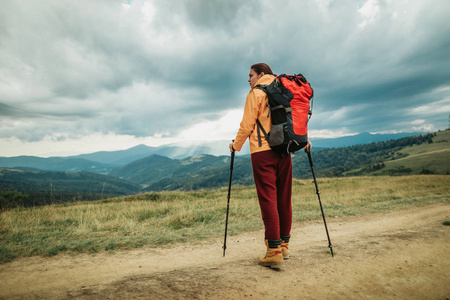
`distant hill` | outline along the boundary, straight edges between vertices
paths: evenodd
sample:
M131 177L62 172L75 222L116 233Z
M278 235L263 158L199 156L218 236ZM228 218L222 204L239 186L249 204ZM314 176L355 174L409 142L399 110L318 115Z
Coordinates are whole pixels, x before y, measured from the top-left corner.
M54 157L44 158L32 156L19 156L17 157L0 157L0 167L9 168L34 168L44 170L58 171L75 172L79 172L84 171L101 174L106 174L118 166L109 164L73 157Z
M61 172L24 168L0 168L0 191L13 190L30 194L33 199L39 199L40 203L47 203L56 199L63 201L74 201L94 199L107 195L124 195L150 191L207 189L227 186L229 178L230 164L230 156L197 155L181 159L175 159L153 154L116 168L106 175L83 172ZM312 154L315 172L318 177L330 177L370 175L439 174L450 174L450 131L446 130L434 133L362 145L355 145L346 147L321 149L313 148ZM250 156L236 156L233 173L233 186L254 184ZM304 152L300 151L292 156L294 178L311 178L309 162ZM59 167L65 163L70 163L72 159L88 162L86 168L93 162L85 159L68 158L60 161L25 157L29 164L40 165L36 163L54 162Z
M106 164L110 164L118 166L122 166L131 162L153 155L158 155L173 158L183 158L196 155L205 154L209 151L207 147L190 148L186 148L178 146L172 146L152 147L141 144L125 150L113 151L104 151L74 156L76 158L81 158Z
M419 132L401 133L391 134L373 134L366 132L350 136L346 136L337 138L311 138L311 143L312 141L314 147L325 148L335 148L351 146L356 145L362 145L379 142L386 141L395 140L406 137L417 136L423 134Z
M86 172L67 172L47 171L35 169L16 169L0 168L0 190L6 191L13 190L27 194L29 197L24 205L40 205L52 203L61 203L73 201L87 200L91 200L121 195L128 195L140 192L140 187L132 183L114 177Z
M421 149L423 154L428 153L431 157L437 146L444 152L436 164L444 167L436 170L435 174L450 174L450 131L447 130L434 133L381 142L373 143L365 145L358 145L347 147L324 149L314 152L313 157L315 166L318 170L317 175L323 177L348 176L373 175L398 175L421 174L422 169L427 169L427 160L423 164L419 164L413 169L410 168L410 164L417 161L414 159L404 159L410 156L409 151L416 151L413 149ZM391 169L386 166L395 162L399 165L399 169ZM302 164L305 169L307 164Z
M113 176L139 184L144 186L156 181L160 180L161 176L172 176L176 173L176 169L179 164L179 160L174 160L164 156L156 155L152 155L145 158L140 159L132 162L111 172L109 175Z
M435 136L423 143L404 147L398 151L399 159L388 160L383 162L383 168L369 172L374 175L382 175L389 174L393 175L400 174L450 174L450 130L435 132ZM367 166L360 169L352 170L348 175L357 175L362 172L367 171Z
M141 185L147 191L174 190L180 189L185 190L226 186L229 178L229 156L216 157L212 156L201 156L180 160L174 160L160 157L152 156L125 166L112 172L111 174ZM420 146L425 151L431 151L435 139L442 149L450 149L450 143L445 138L449 131L430 134L363 145L357 145L346 147L315 150L312 154L316 173L319 177L331 177L351 175L369 175L378 170L382 170L388 163L403 159L409 155L405 149L415 149ZM247 185L253 183L250 157L237 157L233 174L233 184L240 185ZM293 156L293 172L295 178L307 178L311 177L309 163L304 152L300 151ZM450 164L446 164L450 159L448 151L441 149L443 153L438 164L447 166L436 170L436 174L448 174ZM419 174L424 166L417 166L413 172L399 173L402 174ZM387 168L384 173L396 175L397 171L390 172ZM185 164L190 160L193 164Z
M213 188L228 186L229 178L231 157L224 157L222 163L216 165L208 168L202 168L195 173L180 176L168 177L164 177L146 187L144 191L184 190L212 189ZM232 181L234 187L251 185L254 183L250 158L243 158L236 156L234 163Z
M32 156L0 157L0 167L14 168L17 167L27 167L45 170L65 171L74 172L85 171L100 174L107 174L113 170L135 161L154 155L165 156L172 159L183 159L190 156L207 155L212 155L217 156L224 155L228 155L228 145L231 141L218 141L214 142L210 142L200 145L175 145L156 147L151 147L144 145L139 145L125 150L113 151L103 151L66 157L54 157L44 158ZM392 140L413 135L420 135L418 133L378 134L362 133L357 135L345 137L329 139L318 139L310 138L315 149L345 147L355 145L361 145L375 142ZM248 146L244 146L241 152L237 153L237 156L244 156L249 154Z
M229 169L230 157L226 156L198 155L179 160L157 155L153 155L128 164L111 172L110 175L118 177L140 185L146 190L153 190L176 189L182 188L195 189L204 187L221 186L222 180L213 180L222 174L226 174L227 170ZM236 162L245 160L247 164L251 162L247 159L236 158ZM251 171L251 166L247 171Z
M44 170L76 172L85 171L100 174L107 174L115 169L137 160L153 155L162 155L174 158L185 158L187 154L196 155L207 153L208 149L204 147L199 147L187 149L180 147L151 147L144 145L140 145L125 150L115 151L105 151L66 157L53 157L45 158L33 156L0 157L0 167L11 168L34 168Z

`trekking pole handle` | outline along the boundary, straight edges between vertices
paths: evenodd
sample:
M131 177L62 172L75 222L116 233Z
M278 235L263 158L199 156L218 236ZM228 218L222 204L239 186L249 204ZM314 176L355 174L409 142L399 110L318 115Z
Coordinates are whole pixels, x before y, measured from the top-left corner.
M233 144L235 140L232 140L232 142L229 146L231 154L232 153L236 152L235 151L234 146L233 148Z
M310 153L312 146L312 144L308 141L307 140L307 144L304 149L305 153Z
M235 151L234 147L232 145L231 159L230 170L234 169L233 168L234 163ZM235 140L232 140L232 142L233 144ZM230 178L230 183L231 181L231 177ZM231 172L230 175L231 176Z

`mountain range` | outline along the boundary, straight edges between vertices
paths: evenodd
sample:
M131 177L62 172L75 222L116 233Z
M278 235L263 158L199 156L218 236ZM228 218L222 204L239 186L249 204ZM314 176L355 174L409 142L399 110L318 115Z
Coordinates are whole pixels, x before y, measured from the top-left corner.
M159 149L141 145L127 150L112 152L101 152L65 158L52 157L48 158L26 157L0 158L0 199L2 190L14 190L32 195L37 203L49 203L47 199L55 199L55 191L60 193L59 199L88 199L101 198L105 195L122 195L153 191L176 190L193 190L215 188L227 186L230 169L230 155L218 155L203 154L180 158L172 158L157 154L148 154ZM449 174L450 169L441 166L448 166L449 156L450 130L436 133L403 138L368 144L358 144L345 147L316 149L312 152L315 172L318 177L328 177L373 174L374 170L380 174ZM233 186L253 184L251 161L249 155L240 155L235 157L233 173ZM300 150L292 156L293 164L293 174L295 178L310 178L310 166L306 155ZM106 174L93 174L92 170L102 170ZM397 165L388 166L390 161L399 161ZM101 156L102 162L85 159L100 159ZM90 172L75 169L88 168ZM44 167L59 170L43 170ZM16 166L21 163L29 166ZM11 166L4 166L7 162ZM419 154L421 159L415 157ZM314 141L315 146L319 142ZM40 170L35 166L41 166ZM32 164L34 169L29 168Z
M47 158L32 156L0 157L0 167L10 168L23 167L34 168L44 170L75 172L85 171L100 174L108 174L114 170L140 159L154 155L164 156L173 159L183 159L190 156L207 155L212 155L216 156L225 155L229 155L228 150L228 145L231 141L218 141L206 143L202 145L173 145L157 147L151 147L142 144L125 150L113 151L103 151L73 156L61 157L49 157ZM335 148L356 145L361 145L376 142L393 140L405 137L418 135L421 133L378 134L363 133L355 135L337 138L317 139L310 139L315 150L323 148ZM237 155L249 155L249 151L248 146L244 146L242 151Z

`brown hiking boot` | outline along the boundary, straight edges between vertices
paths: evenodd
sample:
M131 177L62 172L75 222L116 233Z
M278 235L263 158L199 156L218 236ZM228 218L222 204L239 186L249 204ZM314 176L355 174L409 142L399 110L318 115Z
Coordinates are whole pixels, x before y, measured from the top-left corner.
M289 243L285 243L283 240L281 243L281 247L283 258L284 259L288 259L290 256Z
M266 267L270 267L275 269L279 269L283 267L284 267L283 254L281 247L281 245L278 245L277 248L270 248L267 246L267 252L265 256L263 256L259 257L259 264ZM266 246L268 243L266 240Z

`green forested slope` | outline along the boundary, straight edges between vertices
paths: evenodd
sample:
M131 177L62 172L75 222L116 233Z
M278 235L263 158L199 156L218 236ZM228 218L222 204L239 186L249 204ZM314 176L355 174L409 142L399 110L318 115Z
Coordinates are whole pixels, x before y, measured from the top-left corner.
M24 169L0 169L0 197L2 192L18 191L29 196L25 203L39 204L98 199L107 195L124 195L150 191L211 189L228 185L230 166L230 156L199 155L179 160L157 155L153 155L128 164L111 172L110 176L81 172L58 172ZM331 177L373 175L450 174L450 130L382 142L338 148L323 149L311 151L317 177ZM233 185L252 185L253 181L250 156L236 156L233 174ZM302 150L293 155L293 170L295 178L311 178L310 166L306 155ZM17 197L24 199L18 193ZM10 198L15 196L8 193Z
M383 142L339 148L323 149L311 152L317 177L330 177L354 175L370 175L385 174L389 175L406 174L420 174L427 165L421 164L409 170L411 162L417 162L417 159L401 160L413 155L412 150L417 149L422 149L421 155L428 155L436 160L435 165L448 165L449 158L447 150L449 146L448 131ZM147 191L174 190L186 190L226 186L229 179L230 157L209 157L210 161L204 161L204 157L189 158L198 162L189 165L181 166L184 161L171 160L167 173L157 170L159 176L151 177L139 176L139 183L150 183L145 186ZM253 184L250 158L237 157L233 174L233 184L246 185ZM311 176L309 163L306 154L302 151L298 151L293 157L293 170L295 178L307 178ZM432 168L436 174L447 174L449 170L445 168ZM141 163L135 165L136 169L131 172L139 173L141 168L152 168ZM398 162L402 167L390 169L386 166L391 162Z
M35 169L14 169L0 168L0 198L3 197L5 202L8 194L9 201L13 201L14 194L10 195L10 191L17 191L28 196L23 198L21 205L29 206L85 200L91 200L114 195L126 195L138 193L140 189L137 185L114 177L86 172L66 172L46 171Z

